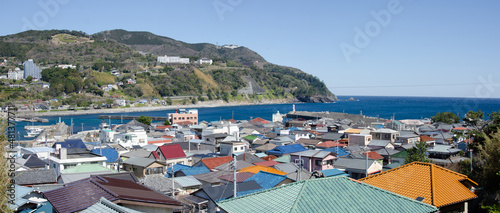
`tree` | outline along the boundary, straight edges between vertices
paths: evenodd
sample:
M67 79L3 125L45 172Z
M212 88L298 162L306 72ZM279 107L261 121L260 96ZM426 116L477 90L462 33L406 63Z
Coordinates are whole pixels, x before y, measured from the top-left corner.
M480 121L484 118L484 113L480 110L476 111L478 112L472 111L467 112L463 120L464 121L470 126L476 127Z
M406 164L417 161L420 162L427 162L429 163L433 161L429 160L426 153L427 153L427 149L428 145L425 141L420 141L422 142L416 143L416 147L414 147L410 149L407 150L408 155L405 159L405 162Z
M483 159L480 159L481 163L478 167L479 167L481 185L488 191L492 193L496 192L500 190L500 178L497 177L497 172L499 171L500 153L500 131L485 137L485 141L481 144L478 145L478 155L474 156L479 156Z
M166 101L168 105L172 105L173 102L171 98L169 96Z
M170 120L165 120L164 125L170 125L172 124L168 121Z
M141 116L137 118L137 122L138 121L144 124L149 125L150 125L152 121L151 122L151 117L147 116L145 116L141 115Z
M432 122L442 122L447 124L458 123L460 122L460 118L456 114L449 112L439 112L435 115L430 118L434 121Z
M28 76L27 78L26 76L26 81L29 83L31 83L33 78L32 76Z

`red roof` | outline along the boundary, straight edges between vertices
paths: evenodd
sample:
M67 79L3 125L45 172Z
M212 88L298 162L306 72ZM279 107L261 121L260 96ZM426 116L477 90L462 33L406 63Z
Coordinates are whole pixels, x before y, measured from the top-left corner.
M204 165L208 167L206 168L212 169L223 164L230 162L233 158L230 156L225 156L223 157L219 157L205 158L201 160Z
M158 148L166 160L167 159L172 159L186 157L186 156L183 150L179 144L170 144L166 145L160 146Z
M259 117L256 118L249 121L250 122L256 122L264 124L269 124L269 121L266 120Z
M152 153L155 158L155 159L159 159L159 158L158 154L154 151L150 152Z
M165 125L163 126L157 126L156 129L159 130L163 130L169 127Z
M341 142L338 143L333 141L328 141L321 143L315 146L318 147L329 148L338 146L342 147L346 146L346 144Z
M280 164L279 162L271 160L267 161L259 162L254 163L254 165L268 166L269 167L279 164Z
M170 138L170 139L175 137L167 135L164 135L160 137L165 138Z
M374 151L370 151L369 153L368 151L368 158L372 159L373 160L377 160L385 158L379 154L378 153ZM366 156L366 153L364 153L362 154Z
M420 136L421 140L425 142L430 141L435 141L435 139L431 137L425 135L421 135L423 136Z

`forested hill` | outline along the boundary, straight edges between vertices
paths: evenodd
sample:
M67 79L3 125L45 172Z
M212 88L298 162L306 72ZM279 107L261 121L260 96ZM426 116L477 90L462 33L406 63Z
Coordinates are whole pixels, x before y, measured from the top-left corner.
M320 79L294 68L275 65L266 61L257 53L245 47L231 46L221 46L205 43L191 44L146 32L131 32L123 30L111 30L89 35L80 31L57 30L35 31L34 30L0 37L0 59L9 61L7 65L0 67L0 73L4 74L27 59L33 59L37 65L46 68L44 81L51 82L50 97L66 94L89 92L103 96L114 94L131 98L194 95L211 95L215 97L244 98L287 98L294 97L303 102L323 102L337 99ZM156 58L163 55L177 56L190 58L190 64L158 64ZM120 85L117 91L113 90L110 94L100 91L103 85L125 82L130 79L136 82L132 85ZM79 75L73 71L55 70L50 68L60 64L74 64ZM193 63L200 58L209 58L213 60L213 65L200 65ZM64 78L51 78L51 76L72 76L72 81L60 81ZM110 75L113 70L119 70L121 74L116 76ZM71 87L68 82L81 82Z

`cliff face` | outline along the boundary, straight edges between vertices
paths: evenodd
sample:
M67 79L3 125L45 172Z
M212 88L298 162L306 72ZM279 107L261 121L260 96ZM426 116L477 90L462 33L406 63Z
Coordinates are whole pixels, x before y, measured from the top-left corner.
M333 102L337 99L335 95L329 97L323 96L302 96L296 97L300 102L313 103L329 103Z

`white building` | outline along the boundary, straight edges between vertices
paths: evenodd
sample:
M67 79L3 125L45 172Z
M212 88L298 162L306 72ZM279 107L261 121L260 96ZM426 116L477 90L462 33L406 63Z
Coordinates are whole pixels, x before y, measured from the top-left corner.
M158 56L157 58L157 62L162 63L172 63L185 64L189 64L189 58L181 58L178 56L170 56L164 55L166 56Z
M127 127L127 129L123 130L121 130L122 132L113 135L113 141L123 146L123 147L130 148L135 145L144 146L148 144L147 136L146 131L141 127L137 126L133 126L131 127Z
M277 113L273 114L272 115L272 122L277 123L282 123L283 121L283 115L279 113L281 112L277 111Z
M246 149L245 143L244 142L234 141L229 141L227 142L220 142L220 154L226 156L238 155L244 153L245 153Z
M240 46L233 44L229 44L231 45L223 45L224 48L234 49L239 47Z
M24 79L24 72L23 70L19 70L21 69L17 67L13 70L15 71L9 70L8 75L8 79L18 80L20 79Z
M68 154L66 148L61 148L61 144L56 144L55 152L55 156L53 155L49 156L48 162L50 163L50 168L55 168L57 174L60 174L61 170L67 169L81 165L95 164L99 164L106 167L106 162L107 158L90 152L85 152Z
M199 65L203 64L207 64L211 65L213 62L213 60L212 59L202 58L200 59L199 59L194 63L201 64Z
M71 68L72 69L76 69L76 66L75 65L67 64L63 64L55 66L63 69Z
M23 63L24 69L24 78L27 78L28 76L32 76L32 77L37 79L41 79L41 73L42 69L41 69L34 63L33 59L28 59L28 61L26 61Z

